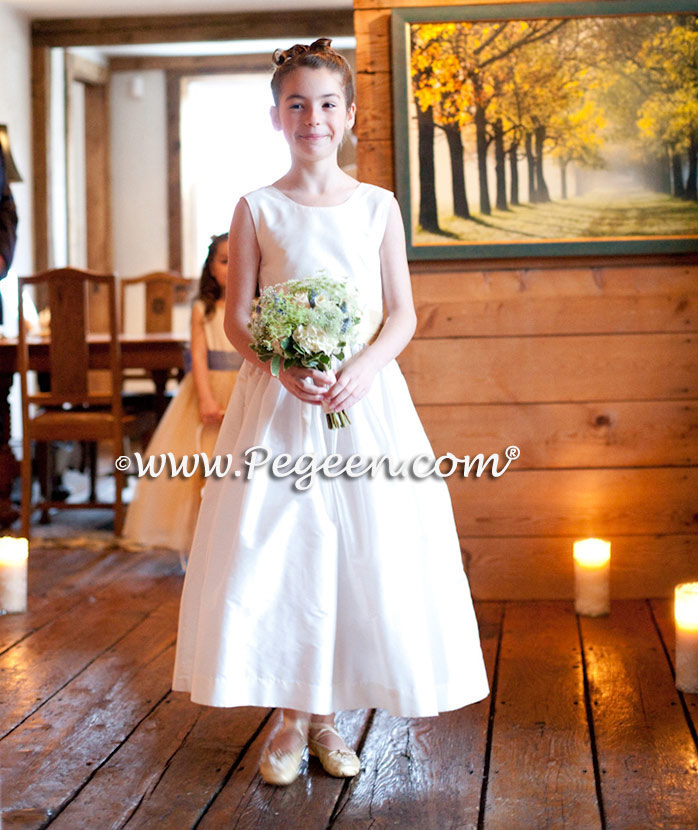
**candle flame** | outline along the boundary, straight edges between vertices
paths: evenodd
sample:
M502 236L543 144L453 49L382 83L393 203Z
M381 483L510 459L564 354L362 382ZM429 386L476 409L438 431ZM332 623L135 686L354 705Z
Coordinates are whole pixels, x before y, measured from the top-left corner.
M27 560L28 556L28 539L21 537L17 537L5 536L0 538L0 565L14 565L19 564Z
M593 538L574 542L574 558L580 566L590 568L599 568L604 566L610 559L610 553L611 543L600 539Z
M675 620L677 627L687 631L698 631L698 582L678 584L675 589Z

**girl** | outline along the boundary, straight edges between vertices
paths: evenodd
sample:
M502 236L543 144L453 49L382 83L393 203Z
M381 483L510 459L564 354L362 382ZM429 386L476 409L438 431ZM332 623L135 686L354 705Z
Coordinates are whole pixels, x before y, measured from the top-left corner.
M332 776L352 776L360 770L359 760L333 728L334 710L381 707L400 717L430 716L480 700L489 693L476 624L446 485L439 478L320 476L305 491L249 461L252 457L310 454L320 461L332 453L369 459L387 455L397 463L432 453L395 359L415 332L415 318L399 207L389 191L351 179L337 165L337 151L355 116L353 79L346 61L323 39L276 54L271 121L289 143L293 165L283 178L242 198L232 218L225 330L245 360L218 438L216 452L231 452L240 467L234 475L207 483L182 597L173 689L189 691L194 702L218 706L252 705L283 708L282 724L262 754L259 771L268 783L287 784L296 778L305 744ZM320 271L353 282L363 305L364 336L334 375L293 367L274 377L249 347L248 318L256 289ZM328 431L321 404L333 411L350 410L351 427Z
M237 376L237 368L241 361L224 332L225 288L228 260L228 233L212 237L202 272L198 294L192 309L191 326L191 348L192 370L181 383L175 397L164 414L145 452L146 459L152 455L159 461L161 454L172 453L177 463L184 457L203 452L211 455L219 427ZM143 477L138 482L136 492L127 512L124 534L127 538L147 546L168 548L178 551L183 561L190 548L201 500L202 478L198 472L187 479L181 473L173 478L168 470L155 477Z

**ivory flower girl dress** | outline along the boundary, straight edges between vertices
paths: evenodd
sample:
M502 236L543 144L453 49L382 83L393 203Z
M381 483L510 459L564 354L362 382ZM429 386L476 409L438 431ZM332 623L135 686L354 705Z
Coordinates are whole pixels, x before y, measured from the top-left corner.
M244 362L213 452L234 459L230 474L206 483L182 596L173 689L190 692L193 701L207 705L283 707L324 715L337 710L378 707L398 716L430 716L483 699L489 690L469 588L463 568L448 490L443 479L378 476L318 476L306 490L297 489L295 476L275 477L269 472L272 458L286 452L293 459L312 453L319 462L332 453L368 459L388 455L395 463L433 454L396 361L392 361L377 375L368 394L349 410L351 426L329 431L321 407L300 402L273 377ZM363 342L369 342L383 318L379 251L392 198L390 192L362 182L344 203L329 207L302 206L271 185L246 195L261 251L260 288L321 271L356 284L364 310ZM248 475L244 451L261 446L269 452L270 463Z

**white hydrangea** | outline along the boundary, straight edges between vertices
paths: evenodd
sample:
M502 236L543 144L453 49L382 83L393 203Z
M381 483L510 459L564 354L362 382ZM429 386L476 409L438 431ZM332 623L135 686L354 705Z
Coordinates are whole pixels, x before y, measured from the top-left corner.
M293 337L296 343L309 353L322 353L331 355L336 345L321 328L312 324L298 326L293 333Z

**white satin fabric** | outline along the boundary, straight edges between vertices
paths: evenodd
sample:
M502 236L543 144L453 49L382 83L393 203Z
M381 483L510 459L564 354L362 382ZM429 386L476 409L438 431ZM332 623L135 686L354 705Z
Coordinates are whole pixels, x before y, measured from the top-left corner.
M464 574L448 491L443 480L379 475L318 477L306 491L293 487L299 476L273 477L269 463L251 474L243 461L246 449L265 446L273 457L286 452L294 460L312 453L318 464L331 453L368 459L388 455L396 464L432 452L395 360L378 375L368 395L350 410L351 427L329 431L320 408L299 402L275 379L244 362L216 443L216 455L232 454L232 473L207 483L183 589L173 689L190 692L194 702L217 706L261 706L293 708L320 714L346 709L380 707L397 716L429 716L480 700L489 692L467 579ZM344 205L313 209L298 205L269 187L248 195L263 256L263 285L309 274L321 267L338 276L354 277L367 306L373 306L380 291L379 247L392 194L364 183ZM355 274L355 253L362 238L375 250L360 253L364 270ZM342 238L325 246L316 238L323 227ZM284 261L266 253L293 241Z

